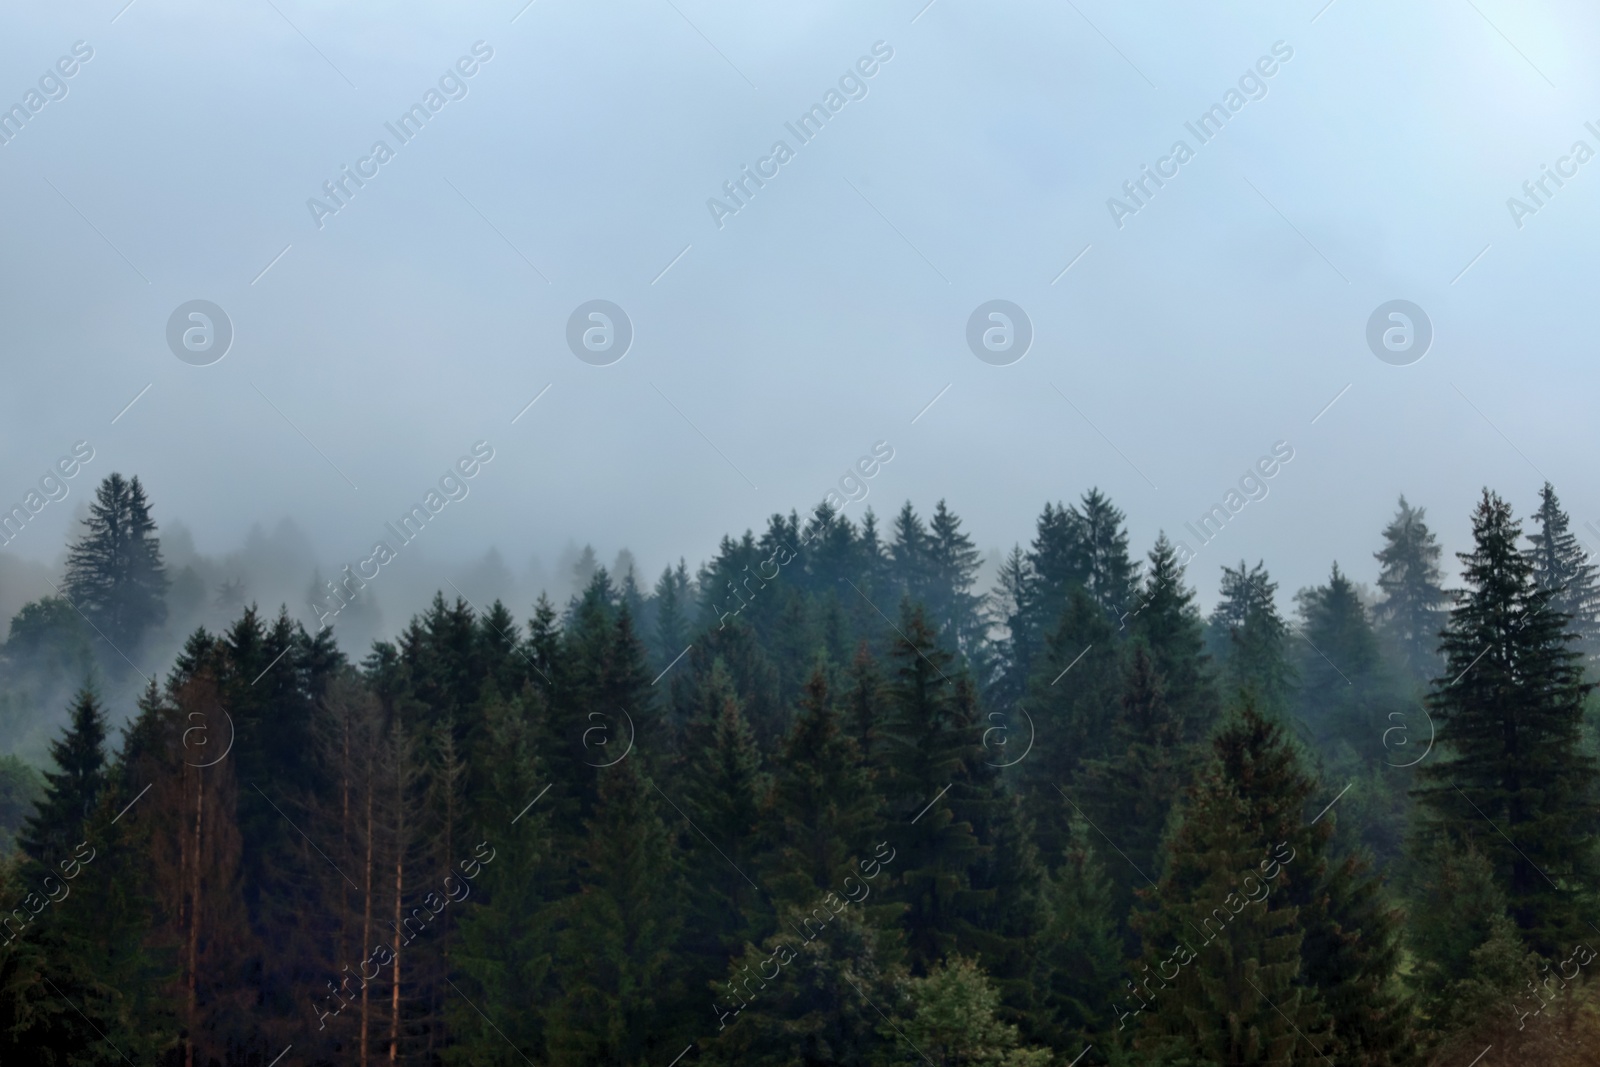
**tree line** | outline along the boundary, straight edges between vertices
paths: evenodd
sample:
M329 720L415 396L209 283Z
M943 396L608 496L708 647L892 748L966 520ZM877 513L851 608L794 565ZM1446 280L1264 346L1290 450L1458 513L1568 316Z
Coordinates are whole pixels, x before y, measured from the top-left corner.
M247 607L220 633L199 629L127 712L106 707L93 684L79 692L39 783L0 788L18 845L0 867L0 1061L265 1066L292 1048L290 1063L449 1064L1254 1064L1400 1065L1471 1060L1487 1043L1550 1063L1575 1062L1597 1041L1584 967L1593 954L1597 815L1589 681L1600 642L1600 585L1549 484L1526 534L1505 500L1486 490L1474 512L1460 589L1445 589L1438 538L1405 498L1378 540L1375 594L1335 566L1284 615L1265 563L1224 567L1219 604L1205 616L1165 535L1136 559L1120 512L1102 492L1043 508L1031 543L1010 552L990 593L978 592L979 552L942 500L926 520L907 503L883 529L823 507L723 541L694 573L681 561L649 587L602 569L564 606L541 597L529 616L444 596L355 661L327 630ZM120 656L161 620L167 587L156 528L137 478L102 482L60 592L20 611L0 657L92 653L103 677L139 670Z

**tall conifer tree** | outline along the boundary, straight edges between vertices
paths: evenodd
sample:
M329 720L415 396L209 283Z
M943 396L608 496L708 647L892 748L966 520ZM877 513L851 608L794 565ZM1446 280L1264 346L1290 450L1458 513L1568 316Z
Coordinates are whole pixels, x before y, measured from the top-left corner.
M1492 863L1514 920L1533 949L1549 954L1569 944L1586 930L1584 902L1595 890L1597 874L1594 838L1585 834L1598 815L1591 783L1596 762L1580 750L1583 705L1588 689L1565 617L1551 605L1554 592L1536 587L1531 560L1517 545L1522 531L1507 502L1486 490L1473 515L1474 551L1459 554L1468 588L1459 596L1443 635L1445 673L1435 680L1429 700L1444 758L1420 767L1425 784L1417 791L1429 817L1421 832L1473 845Z

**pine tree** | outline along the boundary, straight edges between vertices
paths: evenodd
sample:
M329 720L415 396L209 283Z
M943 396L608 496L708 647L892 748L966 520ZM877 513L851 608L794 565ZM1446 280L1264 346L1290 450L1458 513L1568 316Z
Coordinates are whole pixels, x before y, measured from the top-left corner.
M775 765L764 820L771 841L761 880L778 904L801 909L838 884L850 870L854 857L870 852L871 837L881 826L871 775L863 765L857 743L845 733L830 694L824 668L815 666L792 730Z
M125 481L120 474L112 473L100 484L84 524L87 532L69 549L66 579L66 595L116 649L131 655L147 632L166 620L165 595L168 583L148 502L138 477Z
M1307 727L1330 779L1352 784L1341 804L1345 822L1382 862L1400 859L1409 804L1405 779L1395 774L1392 768L1408 757L1384 753L1383 743L1398 723L1423 724L1406 684L1389 663L1356 588L1335 564L1326 585L1303 590L1295 596L1300 609L1298 672L1302 682L1296 703L1298 718ZM1427 740L1418 736L1419 748Z
M641 772L642 758L629 758L602 772L595 811L579 866L580 891L567 899L553 967L561 977L561 995L550 1007L547 1028L550 1060L562 1063L608 1063L633 1067L668 1060L682 1047L679 1030L662 1028L657 1006L682 997L669 983L680 924L679 878L668 833L657 810L663 803Z
M1031 569L1019 545L1014 547L1002 562L995 587L989 596L991 617L999 625L1002 634L991 651L991 668L986 693L997 707L1009 708L1024 695L1035 652L1029 619L1025 615L1030 592Z
M1446 672L1435 681L1429 699L1445 759L1420 767L1425 784L1417 793L1429 816L1423 832L1474 845L1492 863L1514 919L1532 949L1550 954L1574 940L1584 928L1582 902L1594 889L1597 872L1593 837L1584 836L1597 814L1590 782L1596 762L1580 751L1582 712L1588 690L1562 614L1551 607L1552 593L1536 588L1531 561L1517 546L1521 531L1507 503L1487 490L1473 515L1474 551L1459 554L1468 588L1458 599L1442 638Z
M907 823L894 847L903 858L896 864L895 900L906 907L903 924L910 963L915 973L923 973L957 947L978 901L970 885L970 868L981 859L982 849L969 822L959 818L947 791L969 789L966 763L975 747L976 721L951 676L953 657L938 646L935 633L920 610L908 609L898 629L905 635L894 647L895 672L888 688L889 722L885 735L890 812Z
M692 622L692 591L686 565L681 558L677 568L665 568L654 589L655 625L651 643L652 661L662 670L677 657L690 643L690 630Z
M120 822L137 794L127 789L122 767L114 763L104 766L97 801L87 817L77 819L71 847L43 862L21 853L0 868L0 899L17 907L5 913L0 951L0 1060L55 1065L122 1062L127 1054L152 1062L176 1045L177 1032L167 993L170 955L152 930L155 902L149 895L147 837L132 815ZM76 804L58 794L58 810L70 812Z
M1195 592L1184 583L1184 568L1172 543L1162 532L1148 555L1149 570L1133 606L1119 618L1119 627L1145 643L1153 668L1166 686L1167 701L1181 725L1181 735L1186 741L1197 742L1208 736L1219 717L1221 704L1214 677L1214 666L1205 646L1205 626L1195 602Z
M694 827L681 825L680 842L696 870L703 872L700 891L691 900L688 940L690 950L699 954L711 978L721 975L728 959L739 951L746 940L764 933L769 919L761 891L740 871L756 869L763 806L768 788L761 757L728 675L720 663L715 664L701 719L692 732L692 751L681 775L681 802Z
M1250 569L1242 559L1237 570L1224 565L1220 600L1210 619L1210 637L1223 665L1223 676L1231 697L1241 693L1251 693L1258 706L1268 714L1279 716L1287 714L1296 680L1288 649L1289 631L1275 604L1277 585L1271 581L1262 561Z
M1050 1049L1020 1047L1017 1027L999 1019L999 993L980 967L970 959L953 957L922 978L912 978L905 984L902 1004L898 1007L899 1024L885 1020L879 1032L889 1047L881 1058L883 1063L900 1063L916 1052L933 1062L950 1067L981 1065L985 1067L1047 1067L1054 1060Z
M1443 840L1418 840L1417 870L1427 875L1415 888L1408 942L1417 959L1416 978L1426 1029L1437 1035L1475 1027L1487 1017L1507 1020L1507 1006L1514 1004L1533 971L1532 959L1507 911L1506 900L1492 863L1470 844L1464 851Z
M893 539L888 548L891 579L903 597L908 597L914 604L926 604L933 585L931 537L923 521L907 500L892 522Z
M1071 824L1071 839L1064 856L1045 886L1046 921L1035 946L1038 963L1035 982L1041 1007L1027 1023L1035 1038L1061 1050L1103 1031L1109 1022L1108 1001L1123 968L1122 941L1118 931L1119 916L1113 903L1114 887L1089 836L1094 832L1079 818ZM1123 877L1136 877L1133 871Z
M470 908L460 920L458 946L452 960L466 999L450 998L450 1028L457 1041L444 1053L447 1064L523 1064L522 1055L543 1056L543 1007L554 994L551 971L554 917L551 913L558 883L549 860L549 810L539 801L548 783L541 771L532 720L546 711L541 693L532 690L514 702L494 701L489 709L491 807L499 812L486 843L488 862L479 862L485 853L477 845L457 863L464 875L476 869Z
M1095 487L1081 497L1081 509L1077 512L1084 588L1112 618L1119 618L1134 603L1139 582L1139 565L1130 558L1124 513L1111 504L1110 499Z
M50 755L58 770L45 770L45 796L33 816L27 820L20 839L22 850L37 862L48 867L70 853L74 845L83 839L83 828L94 812L107 785L106 723L96 692L87 686L79 692L70 712L70 722L62 738L51 742Z
M1569 518L1561 509L1552 484L1546 482L1540 492L1540 506L1533 516L1539 529L1529 535L1535 587L1552 593L1551 608L1567 616L1567 628L1579 636L1578 647L1589 658L1600 652L1600 578L1595 565L1589 562L1590 555L1571 531Z
M731 1066L763 1063L804 1064L810 1067L870 1067L886 1049L896 1049L902 1057L915 1054L900 1039L890 1046L880 1035L884 1009L893 1004L903 975L896 932L882 928L846 898L835 893L815 903L832 917L822 931L810 930L810 936L794 933L793 916L780 916L779 931L732 962L726 981L713 987L711 1005L704 1022L718 1024L706 1049L707 1063ZM890 868L874 867L877 878L886 877ZM877 884L858 880L867 891Z
M1182 725L1166 700L1166 688L1143 644L1134 646L1121 697L1121 711L1112 728L1112 743L1109 755L1086 766L1080 796L1098 826L1115 828L1117 844L1133 868L1155 878L1159 875L1160 847L1171 808L1189 783L1196 762L1193 750L1182 741ZM1133 906L1137 878L1114 880L1113 906L1115 915L1128 916ZM1129 930L1125 930L1128 951L1136 956L1137 943Z
M962 533L960 519L947 509L945 502L941 498L929 523L926 543L929 586L925 594L930 618L937 627L945 645L971 661L983 652L984 625L980 610L982 598L971 593L977 575L980 554L967 533Z
M1142 892L1149 904L1134 919L1144 946L1144 959L1117 1008L1119 1031L1134 1026L1134 1048L1162 1063L1247 1065L1312 1061L1330 1048L1329 1022L1317 988L1303 981L1301 953L1306 934L1301 912L1285 890L1303 876L1310 839L1300 819L1314 785L1300 769L1283 729L1247 705L1214 736L1212 763L1188 795L1157 888Z
M1381 566L1378 584L1384 595L1378 614L1380 627L1398 644L1407 667L1417 681L1425 682L1439 672L1438 639L1446 618L1450 597L1439 584L1442 574L1438 562L1442 551L1425 520L1425 509L1410 506L1402 495L1395 517L1383 532L1385 546L1375 554Z
M1036 837L1044 862L1053 870L1066 856L1072 837L1070 825L1074 816L1072 795L1077 788L1085 761L1104 758L1112 748L1111 729L1122 689L1124 648L1114 639L1114 628L1104 612L1080 587L1069 593L1068 604L1031 681L1027 706L1034 721L1037 738L1034 751L1019 767L1028 786L1029 813L1036 824Z

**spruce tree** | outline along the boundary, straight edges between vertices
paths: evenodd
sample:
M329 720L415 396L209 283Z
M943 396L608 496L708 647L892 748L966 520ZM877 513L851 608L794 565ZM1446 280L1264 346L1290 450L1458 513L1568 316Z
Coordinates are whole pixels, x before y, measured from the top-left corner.
M86 533L69 549L66 578L66 595L115 648L130 655L146 633L166 620L165 595L168 583L146 496L137 476L127 481L115 472L101 482L84 524Z
M763 819L770 843L761 881L779 905L802 909L850 873L854 857L871 852L872 835L882 827L871 775L863 764L857 743L845 731L832 699L823 665L815 665L793 726L774 768Z
M1082 588L1073 588L1059 626L1035 666L1026 705L1037 730L1034 751L1018 766L1026 783L1030 816L1036 823L1036 839L1045 863L1053 870L1066 856L1072 836L1070 826L1085 761L1104 758L1112 748L1111 730L1122 689L1124 647L1115 640L1113 623Z
M1425 508L1412 507L1401 495L1396 516L1383 531L1384 547L1375 554L1381 566L1378 584L1385 597L1378 609L1379 626L1396 642L1408 670L1416 680L1424 683L1438 673L1438 639L1446 618L1450 597L1440 585L1442 574L1438 563L1442 550L1425 521Z
M553 966L561 981L560 993L550 1006L545 1028L551 1062L616 1064L631 1067L669 1061L682 1047L680 1026L662 1027L658 1007L676 1001L683 993L670 985L681 920L680 874L659 809L679 818L644 777L641 758L628 758L601 772L596 804L578 865L579 891L566 899L561 917Z
M909 959L914 973L923 973L955 948L976 902L970 881L970 870L982 853L971 823L959 817L948 791L968 789L967 763L977 742L976 720L957 692L952 655L939 647L934 630L919 609L907 609L899 628L904 636L893 649L894 673L888 688L889 722L885 734L889 811L903 826L896 831L895 900L906 907L903 923Z
M1182 738L1193 743L1207 737L1221 714L1221 703L1216 686L1214 665L1205 647L1205 626L1195 602L1195 592L1184 583L1184 570L1173 544L1162 532L1148 555L1149 569L1136 600L1119 619L1118 626L1145 643L1154 670L1166 686L1166 700L1180 724Z
M1166 687L1143 644L1134 647L1120 701L1120 712L1112 728L1111 753L1087 764L1078 795L1098 826L1114 828L1117 844L1133 867L1151 877L1158 877L1161 844L1171 809L1189 783L1196 762L1193 750L1183 742L1182 725L1166 699ZM1139 881L1137 876L1114 881L1114 914L1125 918L1131 911ZM1130 930L1125 929L1129 954L1136 954L1137 945Z
M1540 506L1534 515L1538 530L1529 534L1534 582L1537 588L1551 592L1551 607L1568 617L1566 627L1579 636L1577 647L1589 658L1600 652L1600 579L1588 553L1570 529L1570 520L1560 506L1552 485L1546 481L1540 492Z
M550 841L548 797L541 796L549 781L542 772L533 720L547 711L541 692L531 689L519 699L493 701L488 708L490 746L489 797L484 809L498 812L481 839L457 859L458 874L472 879L472 903L459 920L459 936L452 962L458 973L453 977L471 1003L454 996L448 1001L450 1028L456 1040L445 1054L446 1063L466 1065L523 1063L522 1055L543 1057L545 1006L556 992L551 971L558 878L549 858Z
M1309 729L1330 780L1355 783L1341 803L1346 825L1383 861L1399 859L1409 804L1405 779L1395 773L1395 767L1410 757L1385 750L1384 741L1399 722L1416 726L1418 748L1426 743L1423 717L1414 704L1407 685L1390 665L1355 587L1335 564L1327 584L1302 591L1296 597L1299 608L1298 672L1302 682L1295 706L1299 718Z
M1307 874L1311 839L1300 822L1314 785L1300 768L1282 728L1247 705L1214 736L1211 765L1189 793L1156 889L1141 892L1148 904L1134 919L1145 953L1117 1004L1118 1030L1133 1029L1133 1047L1160 1063L1248 1065L1310 1061L1331 1050L1330 1025L1317 988L1304 981L1301 954L1306 935L1302 912L1285 890Z
M37 862L48 867L70 854L73 846L83 839L83 829L95 810L107 784L106 722L96 692L88 686L80 690L70 711L70 721L62 737L51 742L50 753L57 770L45 770L45 796L25 825L19 840L23 851Z
M1548 954L1566 946L1585 931L1583 902L1593 893L1597 876L1594 840L1585 834L1597 815L1591 784L1596 762L1580 750L1583 705L1588 689L1565 617L1551 605L1554 592L1536 587L1532 564L1517 544L1522 531L1507 502L1486 490L1473 516L1474 551L1459 554L1468 587L1458 598L1443 635L1445 673L1435 680L1429 699L1443 758L1419 768L1425 784L1416 792L1429 816L1421 832L1476 847L1494 867L1512 916L1531 948Z
M1271 580L1262 561L1250 569L1242 559L1237 570L1224 565L1219 602L1210 619L1210 640L1222 664L1224 680L1230 699L1240 693L1252 694L1257 705L1268 714L1280 716L1288 712L1297 677L1288 650L1289 631L1276 606L1277 584Z
M1113 618L1119 618L1134 603L1139 582L1139 565L1130 558L1124 513L1115 507L1107 496L1093 487L1081 499L1078 517L1080 567L1084 587L1094 600Z
M687 949L697 955L707 980L718 977L747 940L768 932L770 920L762 890L772 884L763 877L761 887L750 884L744 872L756 871L768 781L752 734L730 680L720 662L715 665L702 716L691 732L691 750L676 780L682 784L675 799L693 824L677 821L679 847L701 875L698 892L691 898L685 940Z
M927 532L928 588L925 593L930 619L937 627L945 645L971 661L983 653L984 625L981 613L982 598L971 593L978 571L980 555L970 536L962 531L960 519L948 510L942 498L937 504Z
M993 982L973 960L954 956L924 977L906 981L898 1011L899 1023L885 1020L879 1031L888 1046L880 1062L897 1064L918 1053L939 1064L960 1067L983 1065L990 1067L1048 1067L1054 1057L1048 1048L1032 1048L1020 1045L1017 1027L1000 1018L1000 995Z

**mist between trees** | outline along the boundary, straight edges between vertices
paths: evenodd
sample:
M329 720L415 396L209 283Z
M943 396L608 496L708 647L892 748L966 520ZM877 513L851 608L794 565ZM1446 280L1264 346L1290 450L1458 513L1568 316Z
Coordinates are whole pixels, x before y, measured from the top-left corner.
M707 563L668 568L650 589L583 559L583 585L561 604L541 595L520 621L500 599L439 595L395 633L365 643L239 602L165 647L177 592L141 482L113 473L101 483L58 590L19 609L4 647L0 741L50 736L48 759L0 759L0 813L11 849L0 868L0 907L24 900L88 847L94 866L0 946L0 1062L180 1064L591 1064L1466 1064L1490 1045L1498 1062L1578 1063L1595 1042L1596 999L1580 967L1526 1026L1506 1005L1598 929L1593 673L1600 629L1596 576L1548 484L1526 529L1491 491L1475 507L1459 591L1442 588L1441 550L1422 509L1401 498L1392 523L1352 551L1377 557L1377 589L1359 587L1337 563L1283 615L1265 561L1224 566L1220 603L1203 618L1175 544L1163 535L1138 559L1120 513L1100 491L1044 507L1029 543L1012 550L988 594L976 589L979 553L943 500L926 520L907 503L882 530L870 509L854 522L828 504L722 541ZM1402 769L1385 761L1384 732L1426 710L1437 732L1429 757ZM782 575L730 618L718 597L783 546L804 543ZM995 762L984 741L993 714L1034 728L1024 756ZM185 733L223 711L234 735L225 757L195 761ZM494 847L455 907L429 906L475 841ZM630 723L632 747L598 766L585 736L596 720ZM1271 892L1236 908L1241 881L1270 854L1277 862ZM395 938L375 963L373 943L424 908L427 935ZM877 859L870 899L840 881ZM328 1005L353 960L365 960L360 987ZM1127 987L1148 991L1130 1018ZM1173 945L1197 949L1174 971Z

